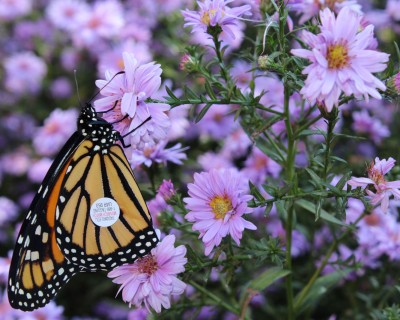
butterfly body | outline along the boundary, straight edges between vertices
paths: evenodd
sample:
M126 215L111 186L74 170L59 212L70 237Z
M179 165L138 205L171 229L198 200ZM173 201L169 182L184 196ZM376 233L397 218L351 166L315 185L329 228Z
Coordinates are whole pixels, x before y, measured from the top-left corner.
M18 237L11 264L8 287L8 295L11 306L26 311L35 309L48 303L56 294L59 288L64 284L77 272L87 271L110 270L119 265L132 262L148 253L158 242L147 207L138 187L131 169L124 153L117 141L121 139L119 133L113 130L112 125L97 115L92 107L88 104L82 110L78 119L77 130L67 142L55 159L31 205Z

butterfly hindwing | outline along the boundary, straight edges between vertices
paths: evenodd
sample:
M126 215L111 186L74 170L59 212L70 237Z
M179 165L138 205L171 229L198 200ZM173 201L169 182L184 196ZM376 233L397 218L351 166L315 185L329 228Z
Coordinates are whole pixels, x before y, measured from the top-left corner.
M151 223L151 218L144 200L140 192L128 162L120 146L116 144L100 152L92 141L87 140L79 147L72 157L61 188L59 205L57 210L56 225L57 238L64 255L73 263L87 268L92 271L99 270L109 270L124 263L131 263L151 250L157 242L159 242ZM92 219L90 214L93 204L100 199L107 205L109 199L115 200L121 214L111 226L102 226L95 223Z

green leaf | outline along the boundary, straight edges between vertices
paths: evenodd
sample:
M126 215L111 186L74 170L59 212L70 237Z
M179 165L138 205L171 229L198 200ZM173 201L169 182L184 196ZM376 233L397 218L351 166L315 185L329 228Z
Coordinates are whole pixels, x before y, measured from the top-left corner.
M168 94L173 100L178 101L179 101L179 100L168 86L165 86L165 88Z
M210 98L214 100L216 100L217 99L213 90L211 86L208 81L206 81L205 86L206 91Z
M290 274L290 270L280 269L282 268L277 267L273 267L265 271L260 275L252 280L249 284L249 288L250 288L257 291L261 291L263 290L279 279L286 276L286 275Z
M257 200L262 202L266 200L265 199L260 192L256 186L250 181L249 182L249 186L251 194L257 199Z
M312 170L308 168L305 168L305 169L310 176L311 178L316 184L318 186L322 185L322 181L320 177Z
M341 221L334 216L328 213L328 212L321 208L319 213L319 217L324 220L331 223L342 226L348 227L349 226L345 223ZM302 208L311 213L315 214L317 211L317 206L313 203L304 199L300 199L295 202L296 205Z
M206 104L206 105L198 114L195 120L195 123L197 123L202 119L213 104Z
M249 282L244 288L241 295L240 301L241 309L243 308L248 301L249 297L250 297L258 292L263 290L272 284L276 281L290 274L290 270L285 270L278 267L273 267L263 272L261 275L260 275Z
M328 290L338 284L338 282L350 273L354 269L350 268L345 268L347 269L339 270L335 271L327 275L321 277L317 279L310 289L306 296L302 300L300 305L299 302L299 298L302 292L302 291L295 297L294 308L295 306L295 311L297 315L302 312L308 309L315 307L319 301L319 300L324 294L328 292Z

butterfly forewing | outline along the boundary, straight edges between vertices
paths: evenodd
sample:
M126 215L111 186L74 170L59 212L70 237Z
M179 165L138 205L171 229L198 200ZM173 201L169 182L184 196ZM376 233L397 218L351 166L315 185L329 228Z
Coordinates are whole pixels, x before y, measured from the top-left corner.
M128 162L120 146L116 144L100 151L92 141L87 140L79 146L72 158L63 182L57 211L58 215L56 221L57 238L64 255L74 264L85 267L92 271L99 270L109 270L118 265L131 262L148 253L158 241L157 237L151 223L151 218L144 200L139 190ZM114 200L119 209L119 216L110 226L103 226L95 223L90 214L94 203L100 199L106 206L110 199Z
M42 185L34 199L20 231L14 251L9 274L8 293L8 297L12 307L21 309L25 311L33 310L43 306L49 302L56 294L58 289L69 280L72 275L78 271L78 267L68 262L60 250L56 242L56 237L54 228L56 209L55 201L59 196L63 173L66 169L68 158L64 152L61 161L53 164L45 178ZM72 146L74 150L76 145L80 142L73 136L69 142L74 144ZM58 172L62 174L53 175Z

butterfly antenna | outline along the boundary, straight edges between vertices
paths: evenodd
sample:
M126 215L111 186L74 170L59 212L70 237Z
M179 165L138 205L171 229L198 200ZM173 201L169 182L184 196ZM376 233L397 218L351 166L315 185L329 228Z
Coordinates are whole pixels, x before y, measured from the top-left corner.
M151 120L151 116L150 116L146 119L139 125L135 128L130 131L122 136L122 138L125 138L126 137L141 127L146 123Z
M90 103L105 87L109 85L114 78L118 75L126 73L124 72L126 71L121 71L114 74L114 76L101 88L89 99L87 103Z
M80 96L78 83L77 78L77 70L74 70L74 76L76 88L78 99L81 109L82 107L82 102Z

